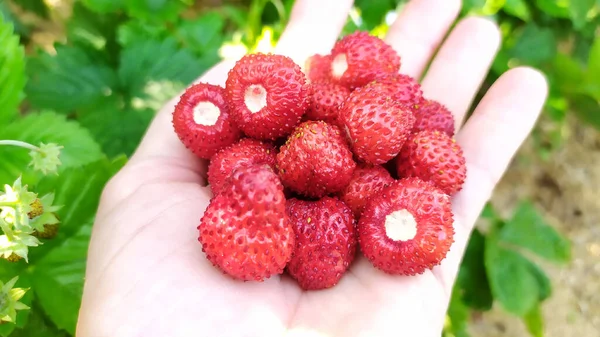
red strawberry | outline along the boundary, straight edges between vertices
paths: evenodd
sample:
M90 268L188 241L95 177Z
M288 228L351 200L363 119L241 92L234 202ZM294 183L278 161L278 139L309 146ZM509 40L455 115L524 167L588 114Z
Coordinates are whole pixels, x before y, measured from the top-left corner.
M241 134L237 127L233 122L224 98L224 91L222 87L199 82L189 87L181 97L174 110L172 121L176 133L183 144L200 158L209 159L219 150L230 145L239 139Z
M308 121L299 125L289 137L287 142L280 149L277 159L277 167L281 178L285 186L296 192L305 196L319 198L331 193L335 193L341 190L350 180L356 164L353 160L352 154L340 132L339 128L320 121Z
M257 53L243 56L230 71L226 83L226 100L229 105L233 119L241 130L247 135L253 138L265 140L271 140L288 135L300 121L307 108L308 98L306 79L300 67L287 56Z
M214 195L219 194L223 188L223 186L229 176L237 169L242 167L246 167L259 164L266 164L275 169L276 153L275 149L271 144L248 138L243 138L238 142L222 150L212 157L208 167L208 182Z
M351 89L363 86L376 79L385 77L387 75L397 73L400 68L400 58L393 48L378 37L373 36L366 32L357 32L348 35L337 41L333 48L331 53L332 61L331 70L332 80Z
M394 180L386 169L380 166L361 165L355 169L352 178L348 184L340 194L340 199L348 205L352 210L356 218L360 217L367 202L375 195L379 194L383 189L391 184Z
M367 85L374 85L383 84L388 91L389 94L392 99L400 103L407 105L411 107L415 107L423 103L423 93L420 84L413 78L407 75L396 73L384 77L373 82Z
M443 132L426 130L412 135L406 143L396 160L397 168L399 177L417 177L421 179L430 181L447 194L452 195L461 190L466 177L466 165L462 150L455 140Z
M344 87L333 83L321 82L316 82L311 84L311 98L310 105L305 117L311 120L321 120L337 126L342 126L338 119L340 107L349 95L350 91Z
M430 269L439 264L444 259L454 240L453 215L449 196L438 189L432 184L416 178L407 178L396 181L371 199L367 205L358 224L359 242L362 251L375 267L387 273L409 275L422 274L426 269Z
M277 176L268 165L256 165L236 170L231 177L227 189L211 200L198 226L200 242L208 260L225 273L235 278L247 281L252 280L261 281L273 275L281 274L291 258L295 244L293 229L288 220L285 207L286 202L283 192L283 188Z
M292 199L287 201L286 208L290 223L294 229L296 245L294 252L287 268L289 273L298 283L302 289L311 290L330 288L337 284L354 259L357 242L355 225L355 220L349 207L337 198L325 197L317 201L307 201Z
M416 122L412 132L416 132L426 130L435 130L444 132L453 138L455 131L455 122L452 114L445 106L438 102L431 100L425 100L415 111Z
M397 155L413 127L415 119L410 108L392 100L386 91L383 84L377 84L357 89L350 94L340 111L340 120L343 124L354 153L361 161L377 165L387 162Z
M325 55L315 54L307 59L305 67L307 76L310 82L329 81L331 77L331 55Z

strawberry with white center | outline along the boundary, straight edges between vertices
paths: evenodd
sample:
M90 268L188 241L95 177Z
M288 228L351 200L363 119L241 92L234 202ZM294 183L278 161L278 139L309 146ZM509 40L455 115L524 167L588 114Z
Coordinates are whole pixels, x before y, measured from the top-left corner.
M189 87L181 97L174 110L172 121L176 133L184 145L200 158L209 159L219 150L232 144L240 138L241 133L231 118L228 106L225 101L223 87L204 83L198 83Z
M225 273L237 279L261 281L273 275L281 274L291 258L295 244L294 232L286 213L286 202L281 183L278 177L268 165L255 165L236 170L229 179L226 189L212 199L204 214L198 227L200 242L208 260Z
M256 53L247 55L240 59L230 71L226 83L226 98L236 125L247 135L253 138L263 140L274 140L288 135L300 122L308 106L308 89L305 76L300 67L288 57L279 55Z
M389 274L416 275L436 266L445 258L454 240L453 216L449 196L437 188L431 183L415 178L406 178L394 182L369 201L360 219L358 226L360 248L369 261L377 268Z

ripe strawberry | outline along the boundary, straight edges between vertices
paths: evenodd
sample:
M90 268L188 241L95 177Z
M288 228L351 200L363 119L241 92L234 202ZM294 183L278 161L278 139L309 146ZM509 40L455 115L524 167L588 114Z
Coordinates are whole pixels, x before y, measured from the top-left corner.
M225 273L235 278L247 281L251 280L262 281L272 275L281 274L291 258L295 244L294 232L286 213L283 187L277 176L268 165L255 165L238 169L232 174L227 189L212 199L198 227L200 242L208 260Z
M466 165L462 150L455 140L443 132L435 131L420 131L409 138L396 160L397 166L397 170L399 177L415 177L433 182L436 186L449 195L452 195L461 190L466 177Z
M275 149L271 144L248 138L243 138L238 142L218 152L210 161L208 168L208 182L214 195L216 195L220 193L226 180L236 169L253 165L262 164L266 164L274 169L276 161L276 153Z
M350 91L344 87L333 83L323 82L316 82L311 84L311 98L310 105L305 117L311 120L321 120L337 126L341 127L341 123L339 121L339 113L340 107L349 95Z
M332 60L331 55L325 55L315 54L307 59L305 66L307 77L310 82L327 81L331 80L331 62Z
M305 76L300 67L289 58L281 55L265 54L258 53L243 56L230 71L226 83L226 100L229 105L233 119L241 130L247 135L253 138L265 140L273 140L277 138L287 136L299 123L307 108L308 102L308 90Z
M348 35L336 42L331 52L332 61L331 66L331 73L333 81L347 87L352 90L365 85L372 81L398 72L400 67L400 58L393 48L382 40L365 32L357 32Z
M227 105L224 98L224 91L222 87L199 82L189 87L181 97L174 110L172 122L176 133L183 144L200 158L209 159L219 150L230 145L239 139L241 134L238 128L233 122Z
M443 105L437 101L429 100L424 100L424 101L415 112L416 121L413 130L415 132L426 130L435 130L444 132L453 138L455 131L455 122L452 113Z
M308 121L299 125L289 137L285 145L281 147L276 159L278 171L283 183L293 191L308 197L320 198L328 194L340 191L349 181L356 166L347 144L341 134L339 128L320 121Z
M340 111L340 121L344 124L346 133L354 153L360 161L376 165L389 161L397 155L413 127L415 119L410 108L392 100L386 91L383 84L375 84L354 90L345 102Z
M386 169L380 166L361 165L355 169L352 178L348 184L340 194L340 199L352 209L354 216L358 219L362 213L367 202L375 195L379 194L383 189L391 184L394 180Z
M389 94L392 99L398 102L409 106L415 108L423 103L423 93L420 84L413 78L407 75L396 73L388 75L383 78L374 81L368 84L370 86L377 86L380 84L384 85Z
M289 273L298 283L302 289L311 290L330 288L337 284L354 259L357 242L355 225L355 220L349 207L337 198L325 197L317 201L306 201L295 199L288 200L286 206L287 213L295 233L295 249L287 268Z
M450 197L435 187L432 183L423 181L417 178L407 178L396 181L372 198L368 203L358 224L359 242L362 251L375 267L387 273L409 275L422 274L426 269L430 269L437 265L444 259L454 240L453 217L451 208Z

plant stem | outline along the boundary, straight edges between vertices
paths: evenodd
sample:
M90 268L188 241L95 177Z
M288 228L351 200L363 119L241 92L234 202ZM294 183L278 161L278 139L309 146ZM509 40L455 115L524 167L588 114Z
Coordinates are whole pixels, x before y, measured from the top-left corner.
M18 201L0 201L0 207L13 207L17 205L18 203Z
M15 146L24 148L36 151L41 151L38 147L33 145L26 142L14 140L0 140L0 146L4 145Z

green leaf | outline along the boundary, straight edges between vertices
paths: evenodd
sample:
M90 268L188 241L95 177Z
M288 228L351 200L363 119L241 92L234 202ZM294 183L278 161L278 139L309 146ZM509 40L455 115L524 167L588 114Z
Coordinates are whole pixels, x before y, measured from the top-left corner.
M118 11L124 7L123 0L82 0L83 4L92 10L96 12L102 13L106 13Z
M98 99L109 95L116 86L118 80L114 71L104 63L104 59L98 57L95 53L81 48L65 46L58 46L56 56L44 54L30 60L27 67L30 78L26 90L29 102L35 107L42 109L51 109L61 112L69 112Z
M370 30L382 23L384 19L387 12L395 8L393 1L389 0L356 0L356 6L360 9L362 20L364 21L366 29Z
M534 23L529 23L524 29L519 36L514 47L510 51L511 56L519 61L520 64L535 66L537 66L552 59L555 55L557 50L557 41L553 31L549 28L543 28L539 27Z
M117 32L117 40L121 46L126 47L136 43L151 40L162 40L166 38L171 34L165 26L151 24L143 21L132 19L119 26Z
M19 37L14 34L12 24L4 20L2 15L0 15L0 53L0 125L4 125L14 118L19 113L17 109L23 97L23 91L26 82L25 69L24 49L19 43Z
M600 105L598 101L588 96L582 95L573 95L570 101L572 110L577 117L582 121L600 130Z
M587 16L590 11L595 7L596 0L571 0L569 3L569 10L571 18L576 29L580 29L584 27L587 22Z
M186 6L185 1L177 0L125 0L128 13L133 17L144 20L153 20L159 22L176 20L180 13L180 12L184 10Z
M40 337L69 337L66 332L60 331L45 317L43 312L39 305L34 300L34 304L31 309L31 313L27 324L24 328L15 330L10 336L13 337L33 337L31 336Z
M537 305L529 312L522 318L530 334L534 337L544 337L544 325L543 318L541 312L540 306Z
M208 53L214 53L216 56L219 48L223 41L223 33L222 33L225 23L223 16L217 12L207 12L201 16L192 20L183 20L177 30L178 39L182 41L185 48L193 50L198 55L204 55Z
M150 109L137 109L126 106L124 102L118 97L113 96L96 104L91 105L83 109L79 113L79 120L83 126L87 127L99 142L104 152L111 157L122 154L129 155L136 149L150 122L154 116L156 110ZM165 91L157 93L159 97L167 92L175 92L175 89L157 85L151 89L160 91L162 87L167 89ZM138 104L143 105L145 101L138 101ZM159 105L159 104L151 102L147 104Z
M518 207L512 217L501 230L499 234L499 239L501 242L522 247L544 258L557 262L566 262L570 260L571 250L569 241L558 233L554 228L547 224L543 218L531 203L527 202L522 202Z
M493 303L493 299L486 271L484 259L485 245L485 238L479 230L475 229L471 235L465 254L462 261L457 279L458 288L462 295L462 299L465 304L477 310L487 310L491 309Z
M30 320L31 309L26 309L24 310L17 310L17 314L15 324L0 324L0 336L4 337L7 336L14 336L13 331L26 326ZM19 301L20 302L30 307L33 301L34 297L33 291L31 289L32 285L32 281L30 277L26 273L21 273L14 287L15 288L20 288L29 289L25 294ZM9 277L2 277L2 281L6 282L11 279L16 275L14 274Z
M60 158L62 164L59 167L59 174L68 168L89 163L99 159L103 156L100 146L94 140L91 134L74 121L67 120L65 116L50 112L42 112L38 113L32 113L0 129L0 139L8 139L24 141L37 146L41 143L55 143L64 147L61 151ZM10 146L0 146L0 156L4 160L0 162L0 184L14 181L22 172L27 183L35 183L42 174L27 168L31 160L28 149Z
M582 93L583 88L586 77L583 67L578 62L568 55L562 54L557 54L554 59L552 76L554 77L553 83L560 87L560 91L571 93Z
M522 316L529 312L539 301L539 292L538 281L530 271L525 259L518 253L499 246L494 234L490 234L486 242L485 253L485 265L491 288L494 298L500 302L507 311L516 315Z
M125 159L121 157L111 162L105 158L81 167L72 168L57 176L50 176L46 177L39 182L36 187L36 191L40 194L55 193L54 205L64 205L57 213L61 222L59 230L59 237L45 243L44 246L50 245L55 241L59 241L63 238L69 237L79 230L82 225L92 221L97 209L101 193L105 185L108 181L124 164ZM32 250L32 255L35 251L36 250Z
M531 12L526 1L524 0L507 0L503 8L504 11L509 14L519 18L525 21L531 21Z
M133 107L137 109L146 109L159 110L162 105L182 91L186 86L203 73L206 69L202 67L189 50L179 49L175 40L170 38L163 41L142 41L131 45L124 49L121 55L121 65L119 71L119 76L124 87L128 88Z
M460 295L460 291L455 287L451 298L447 312L447 320L446 324L444 328L444 332L443 337L469 337L468 330L467 331L468 326L470 310L463 302Z
M587 88L588 92L592 95L600 102L600 37L597 37L594 42L590 51L589 56L587 76Z
M83 290L87 251L91 234L92 226L89 222L81 228L76 234L63 242L38 262L33 277L35 292L41 306L58 328L65 330L74 335Z
M536 4L538 8L547 14L551 16L562 18L570 18L569 3L573 1L581 1L579 0L536 0Z
M537 282L539 291L539 302L543 302L551 296L552 292L552 285L550 280L546 273L535 263L524 257L522 257L523 261L527 266L527 267L532 276L533 275Z

